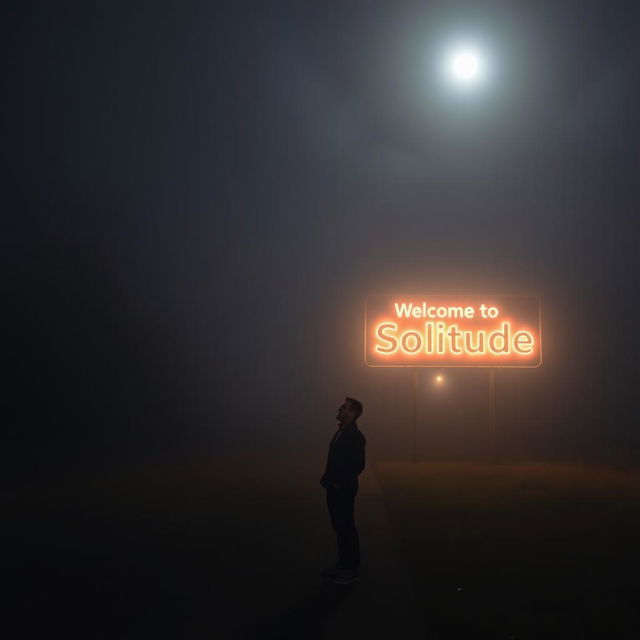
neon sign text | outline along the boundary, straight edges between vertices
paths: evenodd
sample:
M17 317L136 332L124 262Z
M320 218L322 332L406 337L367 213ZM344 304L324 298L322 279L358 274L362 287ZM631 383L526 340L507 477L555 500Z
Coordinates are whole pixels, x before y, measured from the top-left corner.
M399 334L397 323L383 322L376 327L376 335L379 340L374 348L380 354L392 354L400 350L406 354L415 354L422 351L428 354L436 353L441 354L450 353L454 355L469 354L467 355L506 354L515 353L526 356L533 351L534 336L528 331L519 331L514 333L510 323L504 322L499 329L489 332L481 330L474 332L470 330L460 330L457 325L429 322L425 323L423 331L409 330Z

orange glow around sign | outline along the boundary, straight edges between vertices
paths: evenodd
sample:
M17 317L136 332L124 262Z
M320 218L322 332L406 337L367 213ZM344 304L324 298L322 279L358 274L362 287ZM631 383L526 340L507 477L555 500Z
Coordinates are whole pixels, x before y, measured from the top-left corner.
M370 366L398 366L517 367L538 367L541 363L540 301L536 298L496 296L372 296L367 299L365 317L365 361Z

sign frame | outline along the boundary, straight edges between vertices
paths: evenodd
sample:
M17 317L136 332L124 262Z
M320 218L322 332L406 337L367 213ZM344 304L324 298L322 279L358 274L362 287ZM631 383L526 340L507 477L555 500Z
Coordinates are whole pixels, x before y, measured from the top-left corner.
M365 299L363 346L364 361L367 367L374 368L440 368L511 369L535 369L541 367L543 362L542 335L542 307L540 298L534 295L478 294L443 294L432 293L428 294L370 294ZM371 298L422 299L426 301L430 298L435 298L439 299L450 298L458 301L465 300L473 301L479 303L497 299L522 300L534 300L538 303L536 316L537 324L538 346L538 360L536 364L512 364L503 362L476 364L471 364L467 362L460 364L454 364L438 362L430 363L411 362L388 364L370 363L368 357L368 333L369 329L368 318L369 302Z

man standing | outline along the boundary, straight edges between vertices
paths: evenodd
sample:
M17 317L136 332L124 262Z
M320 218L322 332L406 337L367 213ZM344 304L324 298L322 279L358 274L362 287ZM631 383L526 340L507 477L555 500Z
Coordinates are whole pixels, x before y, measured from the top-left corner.
M359 539L354 520L354 507L355 497L358 491L358 476L365 467L365 450L366 440L357 427L356 420L363 412L362 403L348 396L338 410L336 418L339 424L339 428L330 443L326 468L320 482L326 491L326 498L332 526L336 533L338 552L338 562L334 567L323 572L325 576L331 578L335 584L350 584L358 580L359 562Z

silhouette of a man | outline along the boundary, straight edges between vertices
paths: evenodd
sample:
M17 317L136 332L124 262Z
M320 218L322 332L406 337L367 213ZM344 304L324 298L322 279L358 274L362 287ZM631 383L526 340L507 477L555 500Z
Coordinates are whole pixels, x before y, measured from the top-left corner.
M357 427L356 420L363 412L362 402L348 396L338 410L336 418L340 426L330 442L326 468L320 482L326 491L326 498L332 526L336 533L338 553L338 563L330 569L325 570L323 574L337 584L349 584L358 580L358 575L360 560L359 539L354 520L354 511L355 497L358 491L358 476L365 468L365 438Z

